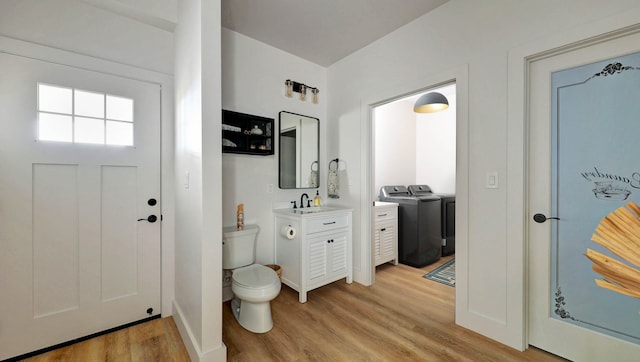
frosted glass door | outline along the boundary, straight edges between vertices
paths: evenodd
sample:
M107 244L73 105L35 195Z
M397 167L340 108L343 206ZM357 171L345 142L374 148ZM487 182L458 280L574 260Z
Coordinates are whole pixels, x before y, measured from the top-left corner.
M592 270L592 263L584 255L589 247L622 261L623 260L591 240L594 230L604 216L630 201L640 202L640 52L552 73L551 126L551 212L561 220L551 222L551 292L550 305L551 317L634 343L640 343L640 300L598 287L593 279L603 279Z

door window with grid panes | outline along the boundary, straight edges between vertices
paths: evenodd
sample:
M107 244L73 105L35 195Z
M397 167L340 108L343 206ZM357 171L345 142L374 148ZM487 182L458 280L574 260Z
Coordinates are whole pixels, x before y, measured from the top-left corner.
M98 144L120 146L133 146L134 99L97 92L39 83L38 88L38 132L37 139L43 141L52 141L76 143Z

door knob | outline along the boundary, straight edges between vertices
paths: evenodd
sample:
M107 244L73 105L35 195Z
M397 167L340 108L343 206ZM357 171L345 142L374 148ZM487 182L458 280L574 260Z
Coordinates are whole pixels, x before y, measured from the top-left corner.
M155 215L150 215L146 218L142 218L137 220L140 221L147 221L151 223L155 223L157 220L157 216Z
M546 221L551 219L560 220L558 217L546 217L544 214L538 213L533 216L533 220L538 223L543 223Z

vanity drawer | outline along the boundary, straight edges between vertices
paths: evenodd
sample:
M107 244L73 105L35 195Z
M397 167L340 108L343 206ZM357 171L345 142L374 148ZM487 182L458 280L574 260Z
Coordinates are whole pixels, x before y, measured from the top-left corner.
M340 214L338 215L327 216L322 218L308 220L307 229L307 233L314 233L332 230L349 226L349 218L347 214Z
M385 208L387 209L379 210L375 210L374 208L375 216L375 220L376 222L395 219L398 215L398 210L394 208L395 209L389 208Z
M376 223L381 221L392 220L397 218L397 207L386 207L382 208L374 208L375 221Z

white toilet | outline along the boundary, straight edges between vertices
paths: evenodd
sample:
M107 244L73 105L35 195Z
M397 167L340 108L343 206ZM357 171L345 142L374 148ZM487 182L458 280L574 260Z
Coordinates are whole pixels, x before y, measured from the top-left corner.
M232 289L234 296L231 305L233 314L241 326L254 333L265 333L272 329L273 323L271 314L270 303L279 293L281 286L280 280L274 270L263 265L255 264L255 247L256 237L260 227L256 225L245 225L244 230L239 230L235 227L225 227L223 231L223 269L232 269Z

